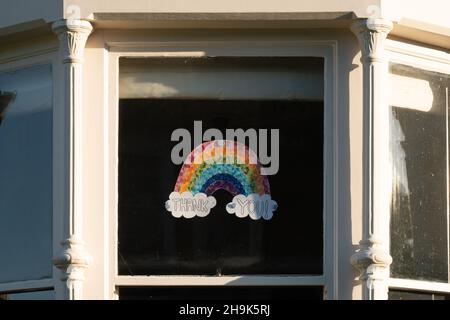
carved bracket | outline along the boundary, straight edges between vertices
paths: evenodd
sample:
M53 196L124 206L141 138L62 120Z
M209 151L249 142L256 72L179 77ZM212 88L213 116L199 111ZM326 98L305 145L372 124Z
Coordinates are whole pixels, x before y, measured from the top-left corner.
M94 262L91 256L85 248L84 242L78 239L74 235L68 239L61 242L63 249L60 254L53 258L53 264L59 269L63 271L63 274L61 278L62 281L67 281L67 285L69 289L72 289L75 282L84 280L84 270Z
M370 239L360 241L360 247L351 258L351 264L356 268L361 271L361 275L360 280L364 281L371 280L369 286L375 280L382 280L386 277L385 273L392 262L392 258L389 253L385 252L381 245L381 241L377 240L373 238L368 238Z
M83 58L83 54L86 42L89 36L92 31L92 25L88 21L80 20L61 20L53 23L52 28L53 32L57 35L60 41L60 52L63 59L63 63L81 63Z
M392 30L393 26L392 22L384 19L363 19L365 20L360 20L354 23L351 28L352 32L357 36L360 44L362 55L361 61L364 63L382 62L384 54L384 42L389 32Z

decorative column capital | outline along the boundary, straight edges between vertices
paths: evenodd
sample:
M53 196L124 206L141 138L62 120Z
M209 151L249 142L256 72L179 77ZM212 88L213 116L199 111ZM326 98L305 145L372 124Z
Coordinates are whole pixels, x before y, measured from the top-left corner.
M83 54L85 45L88 38L93 29L92 25L88 21L82 20L74 20L60 20L53 23L52 28L53 32L58 36L60 42L60 46L63 62L64 63L81 63L83 59Z
M358 20L354 22L351 28L352 32L356 35L359 41L362 53L361 62L383 62L384 41L393 27L393 23L391 21L383 19L364 19L362 20Z

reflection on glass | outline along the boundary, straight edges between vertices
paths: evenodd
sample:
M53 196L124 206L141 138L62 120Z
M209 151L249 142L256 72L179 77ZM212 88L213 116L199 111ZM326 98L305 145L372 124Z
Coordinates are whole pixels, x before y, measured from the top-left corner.
M420 292L414 291L392 290L390 290L388 295L388 299L391 300L450 300L450 295L440 293Z
M55 300L55 292L52 290L45 290L43 291L36 291L22 292L10 293L0 294L0 300Z
M46 278L51 277L52 273L51 257L52 253L52 99L52 74L50 65L42 65L7 73L0 74L0 228L0 250L1 254L0 273L0 282L4 282Z
M391 272L392 277L442 281L448 282L448 231L449 227L448 216L448 160L447 156L448 140L448 88L450 84L450 76L396 64L392 64L390 68L391 76L391 97L390 104L392 108L390 125L392 173L391 230L391 253L393 257Z
M281 99L288 100L312 100L319 101L323 99L324 82L323 77L323 64L321 58L267 58L261 57L256 59L251 57L207 57L203 58L182 58L142 59L129 59L125 58L120 60L120 71L119 82L121 99L161 98L170 99L226 99L233 100L238 99L261 100Z
M15 98L16 95L15 92L10 92L4 91L6 92L0 91L0 126L6 114L6 112L8 108L11 104Z

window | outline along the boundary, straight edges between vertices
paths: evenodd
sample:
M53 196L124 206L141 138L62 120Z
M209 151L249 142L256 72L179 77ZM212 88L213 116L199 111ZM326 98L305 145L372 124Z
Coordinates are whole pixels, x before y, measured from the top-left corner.
M450 257L449 240L450 233L449 212L449 97L450 77L447 65L417 58L411 59L401 55L393 55L397 58L389 65L390 141L392 173L392 182L390 242L390 249L393 260L391 267L391 274L389 299L447 299L450 291L449 279L450 271L449 261Z
M391 76L396 82L394 88L400 92L396 94L397 99L392 106L391 128L393 163L393 191L391 221L391 250L394 260L391 271L393 277L449 282L448 256L449 252L448 243L449 222L448 217L448 146L448 89L450 85L450 76L434 72L422 70L409 66L394 64L391 67Z
M262 57L217 57L213 58L121 58L120 65L118 208L118 251L117 260L119 277L154 276L173 276L172 286L155 288L150 285L133 288L124 286L118 288L120 298L173 295L183 299L187 292L177 286L177 276L209 276L216 279L225 276L258 276L259 286L272 277L286 275L302 277L322 276L324 272L324 193L324 62L322 58ZM250 153L254 151L258 166L271 173L255 180L248 192L238 173L221 171L200 180L208 169L189 175L191 180L184 180L186 160L198 146L208 147L209 140L231 141L226 135L227 131L240 129L247 134L242 142L233 140L236 151L241 145ZM191 217L177 216L168 196L177 191L203 193L214 198L214 204L205 215ZM232 204L239 206L234 200L237 195L245 194L262 190L275 202L272 215L264 216L238 215ZM197 288L194 296L203 297L210 292L218 296L245 295L269 297L278 294L279 286L268 286L254 291L248 284L239 289L227 287ZM323 288L319 285L290 288L300 296L323 297ZM185 136L190 137L188 152L181 148L174 150ZM186 206L196 203L194 197ZM251 144L256 140L256 148ZM219 176L221 181L213 180Z
M249 286L243 287L237 287L229 286L225 287L215 286L199 286L195 287L181 286L173 286L169 287L120 287L119 292L120 300L254 300L321 300L323 296L322 287L310 287L306 286L300 287L293 286L275 287L268 286L260 287L253 287Z
M37 291L32 291L12 292L4 293L0 294L0 300L54 300L55 298L55 292L52 290L41 290Z
M411 291L391 290L389 293L389 300L450 300L450 295L424 292L416 291Z
M0 250L2 257L0 267L0 289L10 287L15 283L32 283L36 287L36 281L46 281L52 278L52 124L53 105L52 70L51 65L46 64L0 73L0 229ZM7 296L13 298L20 293L15 293ZM17 285L26 289L27 285Z

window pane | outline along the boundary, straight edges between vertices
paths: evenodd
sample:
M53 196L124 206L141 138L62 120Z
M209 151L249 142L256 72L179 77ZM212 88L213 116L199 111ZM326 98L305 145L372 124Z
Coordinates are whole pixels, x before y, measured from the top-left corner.
M323 101L307 100L273 100L149 99L121 99L119 108L119 274L125 275L150 274L198 274L209 275L232 274L275 274L279 273L304 274L322 274L323 252ZM194 121L202 121L203 132L213 127L224 133L226 129L279 129L279 169L276 174L268 176L271 196L279 205L271 220L254 220L249 217L241 218L227 212L225 207L233 200L233 195L224 189L218 189L213 195L217 203L206 217L176 218L165 209L165 203L174 190L182 165L173 163L171 159L172 148L178 143L170 140L173 131L184 127L194 138ZM287 63L277 59L265 62L274 64L279 68ZM322 60L311 59L311 64L322 65ZM239 62L232 59L229 63L236 69ZM194 62L188 66L196 68ZM270 130L267 137L270 142ZM253 85L250 78L248 85Z
M175 58L153 59L127 59L121 59L120 66L120 98L125 99L154 98L187 99L242 99L242 98L255 100L282 99L323 100L323 63L321 58L237 58L214 58L209 57L198 59L179 59Z
M119 299L122 300L323 300L323 291L322 287L272 287L268 286L260 287L250 287L216 286L182 287L173 286L169 287L119 287Z
M420 292L410 291L390 290L389 293L389 300L450 300L450 295L440 293Z
M422 70L408 66L393 64L390 66L391 94L391 145L393 180L393 186L391 210L391 253L393 257L391 272L392 277L431 280L447 282L448 278L448 160L448 88L450 83L448 75Z
M0 282L48 278L52 276L52 266L51 262L52 250L52 75L51 66L45 64L13 72L0 74L0 212L0 250L1 254L0 273Z
M42 291L35 291L23 292L0 294L0 300L55 300L55 292L52 290L46 290Z

